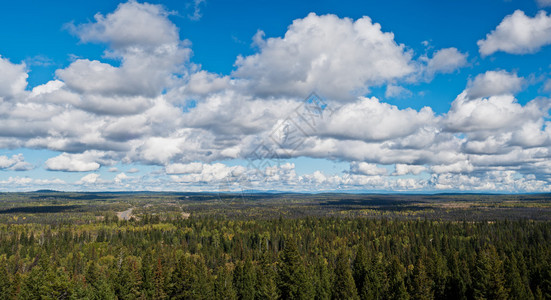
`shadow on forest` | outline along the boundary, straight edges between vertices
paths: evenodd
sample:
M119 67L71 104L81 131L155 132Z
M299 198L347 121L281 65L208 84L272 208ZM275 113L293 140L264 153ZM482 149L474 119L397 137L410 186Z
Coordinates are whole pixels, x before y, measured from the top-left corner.
M348 199L332 200L324 202L319 203L319 205L330 208L345 209L349 210L368 209L376 210L381 211L402 211L406 210L415 211L419 211L427 209L431 207L420 206L416 206L412 204L425 203L424 201L401 200L382 198L370 198L368 199Z
M79 195L64 195L60 196L54 195L41 195L29 197L32 199L39 200L54 200L58 199L71 200L93 200L102 201L109 199L113 199L113 196L106 196L94 194L83 194Z
M70 210L73 210L80 207L79 205L67 205L65 206L59 205L57 206L33 206L19 207L11 208L3 210L0 210L0 214L23 213L57 213Z
M417 203L423 203L423 201L413 201L399 200L376 198L369 199L348 199L332 200L320 203L320 205L339 206L345 205L350 206L350 205L357 206L386 206L384 207L390 206L409 205Z

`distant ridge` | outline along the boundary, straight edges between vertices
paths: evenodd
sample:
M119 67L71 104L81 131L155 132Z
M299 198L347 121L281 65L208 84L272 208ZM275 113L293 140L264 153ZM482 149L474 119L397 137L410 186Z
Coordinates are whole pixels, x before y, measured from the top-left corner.
M61 191L46 189L40 189L42 190L37 190L30 193L64 193Z
M436 193L428 191L422 192L402 192L368 191L361 190L357 191L346 190L332 191L322 191L318 192L310 191L302 191L298 192L274 190L260 190L254 189L239 191L195 191L191 192L181 191L98 191L64 191L48 189L34 190L36 191L18 192L16 193L43 194L71 194L118 195L131 194L172 195L190 196L197 195L236 195L240 194L245 195L269 195L273 196L280 195L316 195L320 196L327 195L327 196L334 195L369 195L374 196L378 195L397 196L469 196L484 195L489 196L512 195L535 195L551 197L551 193L547 192L523 193L469 192L444 192ZM9 192L0 192L0 194L11 193Z

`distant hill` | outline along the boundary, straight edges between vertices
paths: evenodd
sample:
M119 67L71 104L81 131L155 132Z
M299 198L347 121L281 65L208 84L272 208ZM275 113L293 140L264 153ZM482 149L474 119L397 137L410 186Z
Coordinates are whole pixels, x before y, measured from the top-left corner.
M40 189L42 190L38 190L31 192L34 193L62 193L61 191L46 189Z

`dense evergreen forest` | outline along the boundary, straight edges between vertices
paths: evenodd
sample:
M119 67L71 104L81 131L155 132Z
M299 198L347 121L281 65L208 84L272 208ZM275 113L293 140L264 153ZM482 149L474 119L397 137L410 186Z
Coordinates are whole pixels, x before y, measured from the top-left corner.
M163 219L156 215L145 215L124 221L109 217L94 222L47 224L0 224L0 299L434 299L550 299L551 293L551 223L522 220L512 221L481 222L323 217L248 219L231 219L220 217L208 217Z
M198 193L71 193L50 191L27 193L0 193L0 299L551 299L551 203L549 194L511 195L458 194L422 195L333 194L249 194L244 197L233 194Z

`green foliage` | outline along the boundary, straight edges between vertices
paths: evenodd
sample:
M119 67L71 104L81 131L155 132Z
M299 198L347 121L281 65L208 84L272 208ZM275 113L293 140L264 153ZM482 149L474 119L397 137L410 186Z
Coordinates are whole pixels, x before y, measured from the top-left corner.
M547 299L551 294L551 223L528 221L469 222L319 217L260 219L207 217L183 219L160 219L150 217L136 221L100 220L91 223L61 224L0 224L0 299L410 299Z
M304 262L297 248L297 246L293 239L287 238L285 241L285 245L280 257L278 265L278 285L281 298L286 299L311 299L313 295L311 281L308 279Z
M508 289L505 285L505 272L503 266L503 264L495 247L491 246L478 253L474 271L474 295L475 299L508 299Z
M336 260L335 273L332 295L332 299L357 299L359 298L350 266L349 259L345 252L341 251L338 255Z

